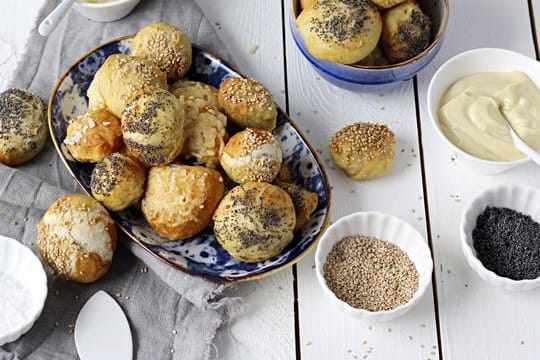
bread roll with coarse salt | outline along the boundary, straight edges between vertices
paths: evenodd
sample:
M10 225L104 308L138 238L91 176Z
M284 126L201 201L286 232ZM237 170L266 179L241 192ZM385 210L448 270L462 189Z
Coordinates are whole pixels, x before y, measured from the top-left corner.
M180 29L174 25L162 22L156 22L148 25L141 29L132 40L131 47L131 54L148 60L157 65L162 71L166 73L169 81L174 81L181 78L186 74L190 67L192 62L192 49L190 41L186 34Z
M327 0L318 2L314 5L303 10L296 20L296 25L308 51L318 59L345 64L352 64L361 60L370 54L377 45L381 34L382 26L381 16L377 8L368 0Z
M160 235L170 240L179 240L188 238L196 234L208 226L215 209L224 194L224 184L223 179L217 171L199 166L190 166L178 164L169 164L171 165L153 167L149 170L145 194L141 206L142 211L150 226Z
M331 157L338 167L345 171L348 176L356 180L362 180L385 176L391 169L395 153L395 134L385 125L366 123L357 123L349 125L332 135L328 148Z
M180 154L184 141L184 105L183 98L179 99L166 90L158 88L145 88L136 94L126 108L122 116L122 131L125 144L129 152L134 155L146 166L162 165L170 163Z
M108 154L118 151L123 147L122 134L120 122L114 115L104 108L99 109L92 109L83 115L76 118L69 123L64 141L66 147L74 159L81 162L97 162L103 160Z
M109 269L116 246L117 236L115 224L103 206L96 200L89 196L78 194L70 194L60 198L51 205L37 226L37 236L36 247L43 261L50 266L57 275L63 278L83 283L94 282L103 276Z
M25 162L36 156L43 148L47 140L46 107L41 98L28 91L20 89L10 89L0 94L0 163L7 165L17 165Z
M219 110L218 95L218 89L210 85L201 82L188 80L179 80L171 85L169 91L179 98L179 97L184 96L187 100L187 98L192 97L206 101L210 105Z
M223 81L218 92L218 100L220 107L234 124L243 128L248 127L265 129L271 131L276 127L277 115L277 110L271 93L260 83L256 80L236 77L229 77Z
M137 91L145 87L158 87L164 89L168 89L167 80L167 76L154 64L147 60L124 54L115 54L108 57L104 63L97 72L87 92L89 100L89 108L96 108L105 107L118 118L121 118L123 112L127 104Z
M233 136L226 145L221 155L220 162L224 170L231 179L237 183L254 182L272 182L280 170L282 162L282 151L280 145L271 133L263 129L247 128Z
M227 193L217 208L213 217L214 223L214 233L219 244L235 259L247 262L257 262L267 260L280 254L283 250L292 240L296 220L294 206L290 196L281 188L273 184L254 182L250 182L236 187Z

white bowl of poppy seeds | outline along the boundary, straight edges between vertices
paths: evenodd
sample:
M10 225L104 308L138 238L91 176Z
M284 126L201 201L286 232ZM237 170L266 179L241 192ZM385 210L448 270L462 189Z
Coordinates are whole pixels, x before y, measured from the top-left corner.
M430 286L433 268L431 253L427 243L420 233L407 223L393 216L376 212L358 212L342 218L328 228L318 244L315 257L317 279L325 295L348 315L355 318L373 321L388 321L404 314L416 304Z
M518 185L501 185L486 190L473 199L463 213L461 223L461 232L462 250L469 264L480 277L491 284L509 291L524 291L534 289L540 285L540 189Z

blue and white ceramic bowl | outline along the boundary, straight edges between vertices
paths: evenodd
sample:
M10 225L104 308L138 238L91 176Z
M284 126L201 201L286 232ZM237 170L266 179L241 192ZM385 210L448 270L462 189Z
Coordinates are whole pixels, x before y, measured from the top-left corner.
M299 50L313 67L324 79L337 86L350 90L367 90L384 87L389 87L396 83L409 80L432 61L441 48L449 17L449 7L448 0L420 0L423 11L432 19L432 36L433 40L428 48L418 55L403 62L386 66L370 66L348 65L325 61L316 58L308 51L300 34L295 24L295 19L299 15L301 8L298 0L292 0L292 7L291 16L289 20L292 36Z
M294 124L282 110L278 108L278 125L273 132L280 143L284 154L284 165L290 169L294 182L318 194L318 206L311 219L295 236L291 244L278 256L267 261L256 263L246 263L235 260L218 244L211 229L207 229L189 239L178 241L168 241L158 236L145 221L140 209L134 206L124 211L111 214L119 227L134 241L145 249L169 264L181 270L214 280L231 281L252 280L268 275L296 262L312 248L328 224L330 205L330 189L326 175L316 154ZM74 161L63 144L69 119L84 113L87 109L87 101L86 92L96 72L109 55L117 53L129 53L131 35L107 43L91 51L76 62L60 79L53 90L49 103L49 125L52 139L59 154L68 169L85 192L90 194L90 180L93 164L81 163ZM186 78L204 82L218 87L224 79L230 76L243 76L228 64L197 46L193 46L193 64Z

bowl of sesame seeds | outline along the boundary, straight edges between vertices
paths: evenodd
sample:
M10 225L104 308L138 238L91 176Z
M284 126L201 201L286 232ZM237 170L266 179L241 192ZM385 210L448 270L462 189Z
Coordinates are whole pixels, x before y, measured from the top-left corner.
M352 317L372 321L387 321L400 316L411 310L430 286L433 264L430 249L421 234L406 222L390 215L376 212L357 212L342 218L328 228L317 247L315 258L317 279L324 293L333 304Z
M484 280L494 286L510 291L524 291L531 290L540 286L540 189L521 185L500 185L485 190L472 200L463 213L460 227L462 250L471 268Z

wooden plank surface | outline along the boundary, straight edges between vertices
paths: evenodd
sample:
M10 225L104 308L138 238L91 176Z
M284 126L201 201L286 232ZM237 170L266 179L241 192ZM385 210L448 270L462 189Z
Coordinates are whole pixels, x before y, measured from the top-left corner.
M483 47L496 47L507 48L534 57L534 52L527 1L487 0L451 0L451 21L441 53L429 67L419 75L418 82L421 110L421 118L431 224L435 252L439 306L441 316L444 359L538 359L540 352L540 310L538 306L540 290L513 294L492 287L481 280L467 264L460 247L459 228L461 214L468 202L484 188L504 182L539 186L540 170L533 165L527 166L494 176L478 175L463 167L459 159L441 140L432 127L426 107L426 96L428 84L433 74L440 65L450 57L467 49Z
M287 26L286 46L287 58L288 91L291 115L307 135L325 163L333 190L332 220L357 211L374 210L389 213L408 221L422 234L426 235L422 182L418 152L418 139L414 92L411 80L393 90L367 93L355 93L338 88L326 82L314 71L298 50ZM431 289L414 310L401 318L385 323L373 323L352 319L333 307L323 294L317 282L314 271L314 254L310 253L298 266L298 286L301 354L303 359L360 359L364 358L385 359L438 359L437 338L432 294ZM388 124L397 135L397 157L393 171L389 176L376 180L360 182L353 181L337 170L329 160L327 146L330 135L347 124L359 121L368 121ZM290 0L283 0L287 16L289 16Z

